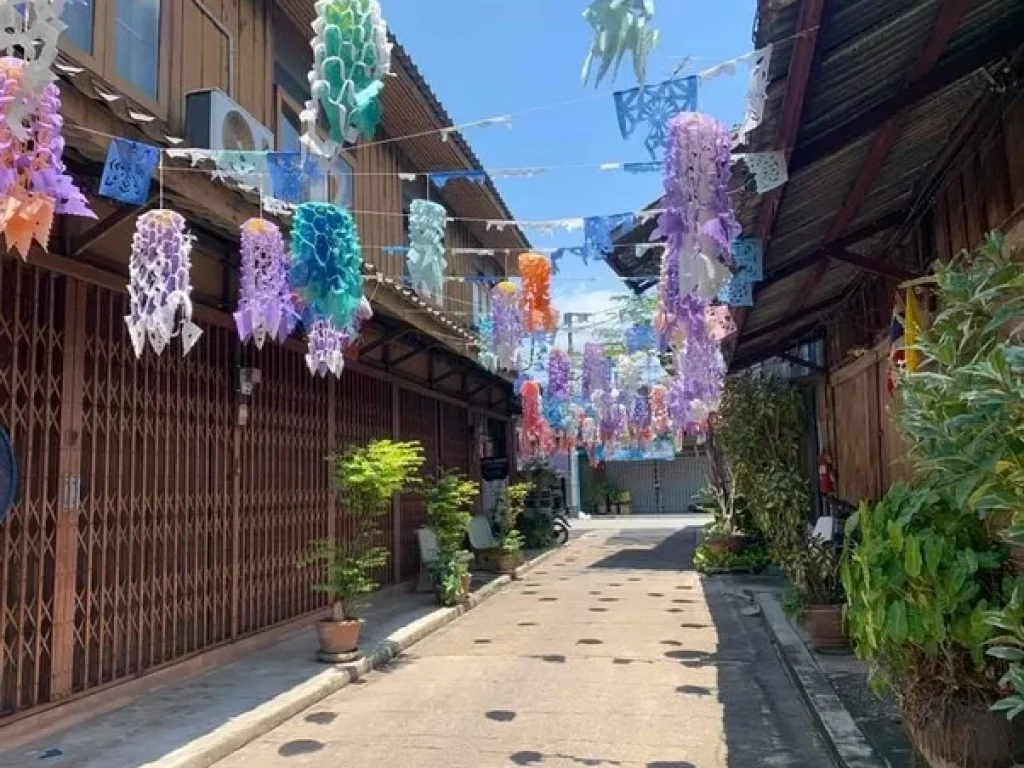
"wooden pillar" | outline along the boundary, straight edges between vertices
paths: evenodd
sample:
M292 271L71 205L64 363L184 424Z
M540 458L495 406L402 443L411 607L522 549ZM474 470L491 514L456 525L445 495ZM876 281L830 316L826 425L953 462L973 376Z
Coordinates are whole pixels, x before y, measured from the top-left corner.
M58 701L70 695L73 687L73 673L77 561L78 552L77 539L78 519L81 507L81 476L82 390L85 359L85 310L87 291L86 284L68 277L65 282L65 344L61 401L59 475L55 553L54 598L50 677L51 701Z
M338 450L336 421L337 415L337 379L333 376L327 376L327 439L328 475L327 479L329 487L328 498L328 526L327 537L330 541L338 543L338 518L340 509L334 488L333 473L333 464L330 460Z
M402 496L398 493L393 500L393 528L392 533L393 545L392 550L393 554L392 563L394 576L393 581L397 584L401 582L402 570L401 556L402 552L401 542L402 526ZM397 381L393 380L391 396L392 439L400 440L402 436L401 417L401 389Z

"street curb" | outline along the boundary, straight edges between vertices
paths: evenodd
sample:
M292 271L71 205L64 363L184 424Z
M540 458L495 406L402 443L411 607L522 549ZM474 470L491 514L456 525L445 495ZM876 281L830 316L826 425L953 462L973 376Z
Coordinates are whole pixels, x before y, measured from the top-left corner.
M822 671L815 662L811 653L784 613L777 597L771 593L757 592L754 596L784 666L803 697L838 765L842 768L886 768L886 764L874 750Z
M470 595L467 603L455 607L441 608L395 631L365 656L354 663L334 666L286 692L223 725L206 735L148 765L148 768L207 768L272 730L306 709L388 663L410 647L479 605L513 582L513 576L502 575L483 585ZM519 577L555 554L559 549L553 549L541 553L515 570L515 576Z

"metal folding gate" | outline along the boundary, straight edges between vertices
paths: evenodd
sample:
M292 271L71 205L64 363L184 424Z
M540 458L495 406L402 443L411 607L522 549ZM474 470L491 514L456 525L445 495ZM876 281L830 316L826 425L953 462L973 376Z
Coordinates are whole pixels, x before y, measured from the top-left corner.
M607 476L617 487L630 493L632 514L669 514L686 512L706 483L708 474L708 464L706 456L702 455L682 457L670 461L656 460L632 462L609 462L606 466Z

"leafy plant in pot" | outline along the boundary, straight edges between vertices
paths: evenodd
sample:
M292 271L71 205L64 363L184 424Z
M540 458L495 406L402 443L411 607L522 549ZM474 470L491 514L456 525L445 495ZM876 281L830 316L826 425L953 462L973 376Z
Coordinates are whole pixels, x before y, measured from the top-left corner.
M781 565L792 583L784 606L791 616L801 619L813 647L821 653L832 653L846 651L849 646L843 626L844 597L840 577L840 557L833 547L827 543L812 539L803 546L783 556Z
M525 508L526 500L532 489L532 482L522 482L503 488L499 494L494 513L493 527L498 553L497 570L501 573L512 573L523 562L522 551L525 539L517 527Z
M371 576L373 570L387 564L389 551L379 544L381 518L388 514L395 494L412 488L418 481L417 473L424 462L422 447L418 442L399 442L380 440L363 447L351 447L342 454L331 457L334 481L342 503L343 515L351 521L352 535L339 542L326 539L312 541L309 550L298 562L298 568L321 567L322 580L312 586L315 591L325 593L331 602L331 617L318 623L321 660L332 662L343 660L357 651L362 625L358 612L360 599L378 586Z
M471 519L470 510L478 494L479 488L477 483L467 480L457 473L449 472L427 483L424 488L427 515L437 540L437 558L429 567L439 602L443 605L455 605L467 597L470 585L469 565L473 555L463 548Z
M847 624L857 655L869 663L873 688L892 690L898 700L910 738L932 766L954 766L974 768L1003 768L1011 764L1014 747L1011 725L988 710L999 696L1000 663L986 655L995 631L989 620L995 607L1006 603L1005 585L999 570L1004 556L989 540L979 517L962 512L942 493L921 482L915 486L895 485L877 505L863 504L846 525L847 542L840 573L848 601Z

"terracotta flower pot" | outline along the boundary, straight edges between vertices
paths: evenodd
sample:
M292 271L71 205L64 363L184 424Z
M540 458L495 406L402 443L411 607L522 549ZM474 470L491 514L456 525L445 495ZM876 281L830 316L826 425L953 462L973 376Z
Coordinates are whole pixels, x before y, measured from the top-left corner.
M472 580L472 574L467 572L463 577L462 600L465 600L468 596L470 592Z
M843 605L813 605L806 607L804 618L804 627L815 650L821 653L845 653L849 648L848 640L843 627Z
M332 620L322 620L317 623L317 628L320 646L320 658L325 661L341 661L357 652L363 621L359 620L336 621Z
M519 553L511 552L503 552L497 557L496 564L496 569L499 574L507 574L514 573L515 569L521 564L521 557Z
M1010 768L1014 763L1014 742L1020 743L1020 727L1006 720L1004 714L990 711L986 702L979 701L971 703L951 703L944 713L938 713L922 723L907 723L907 733L914 746L932 768Z

